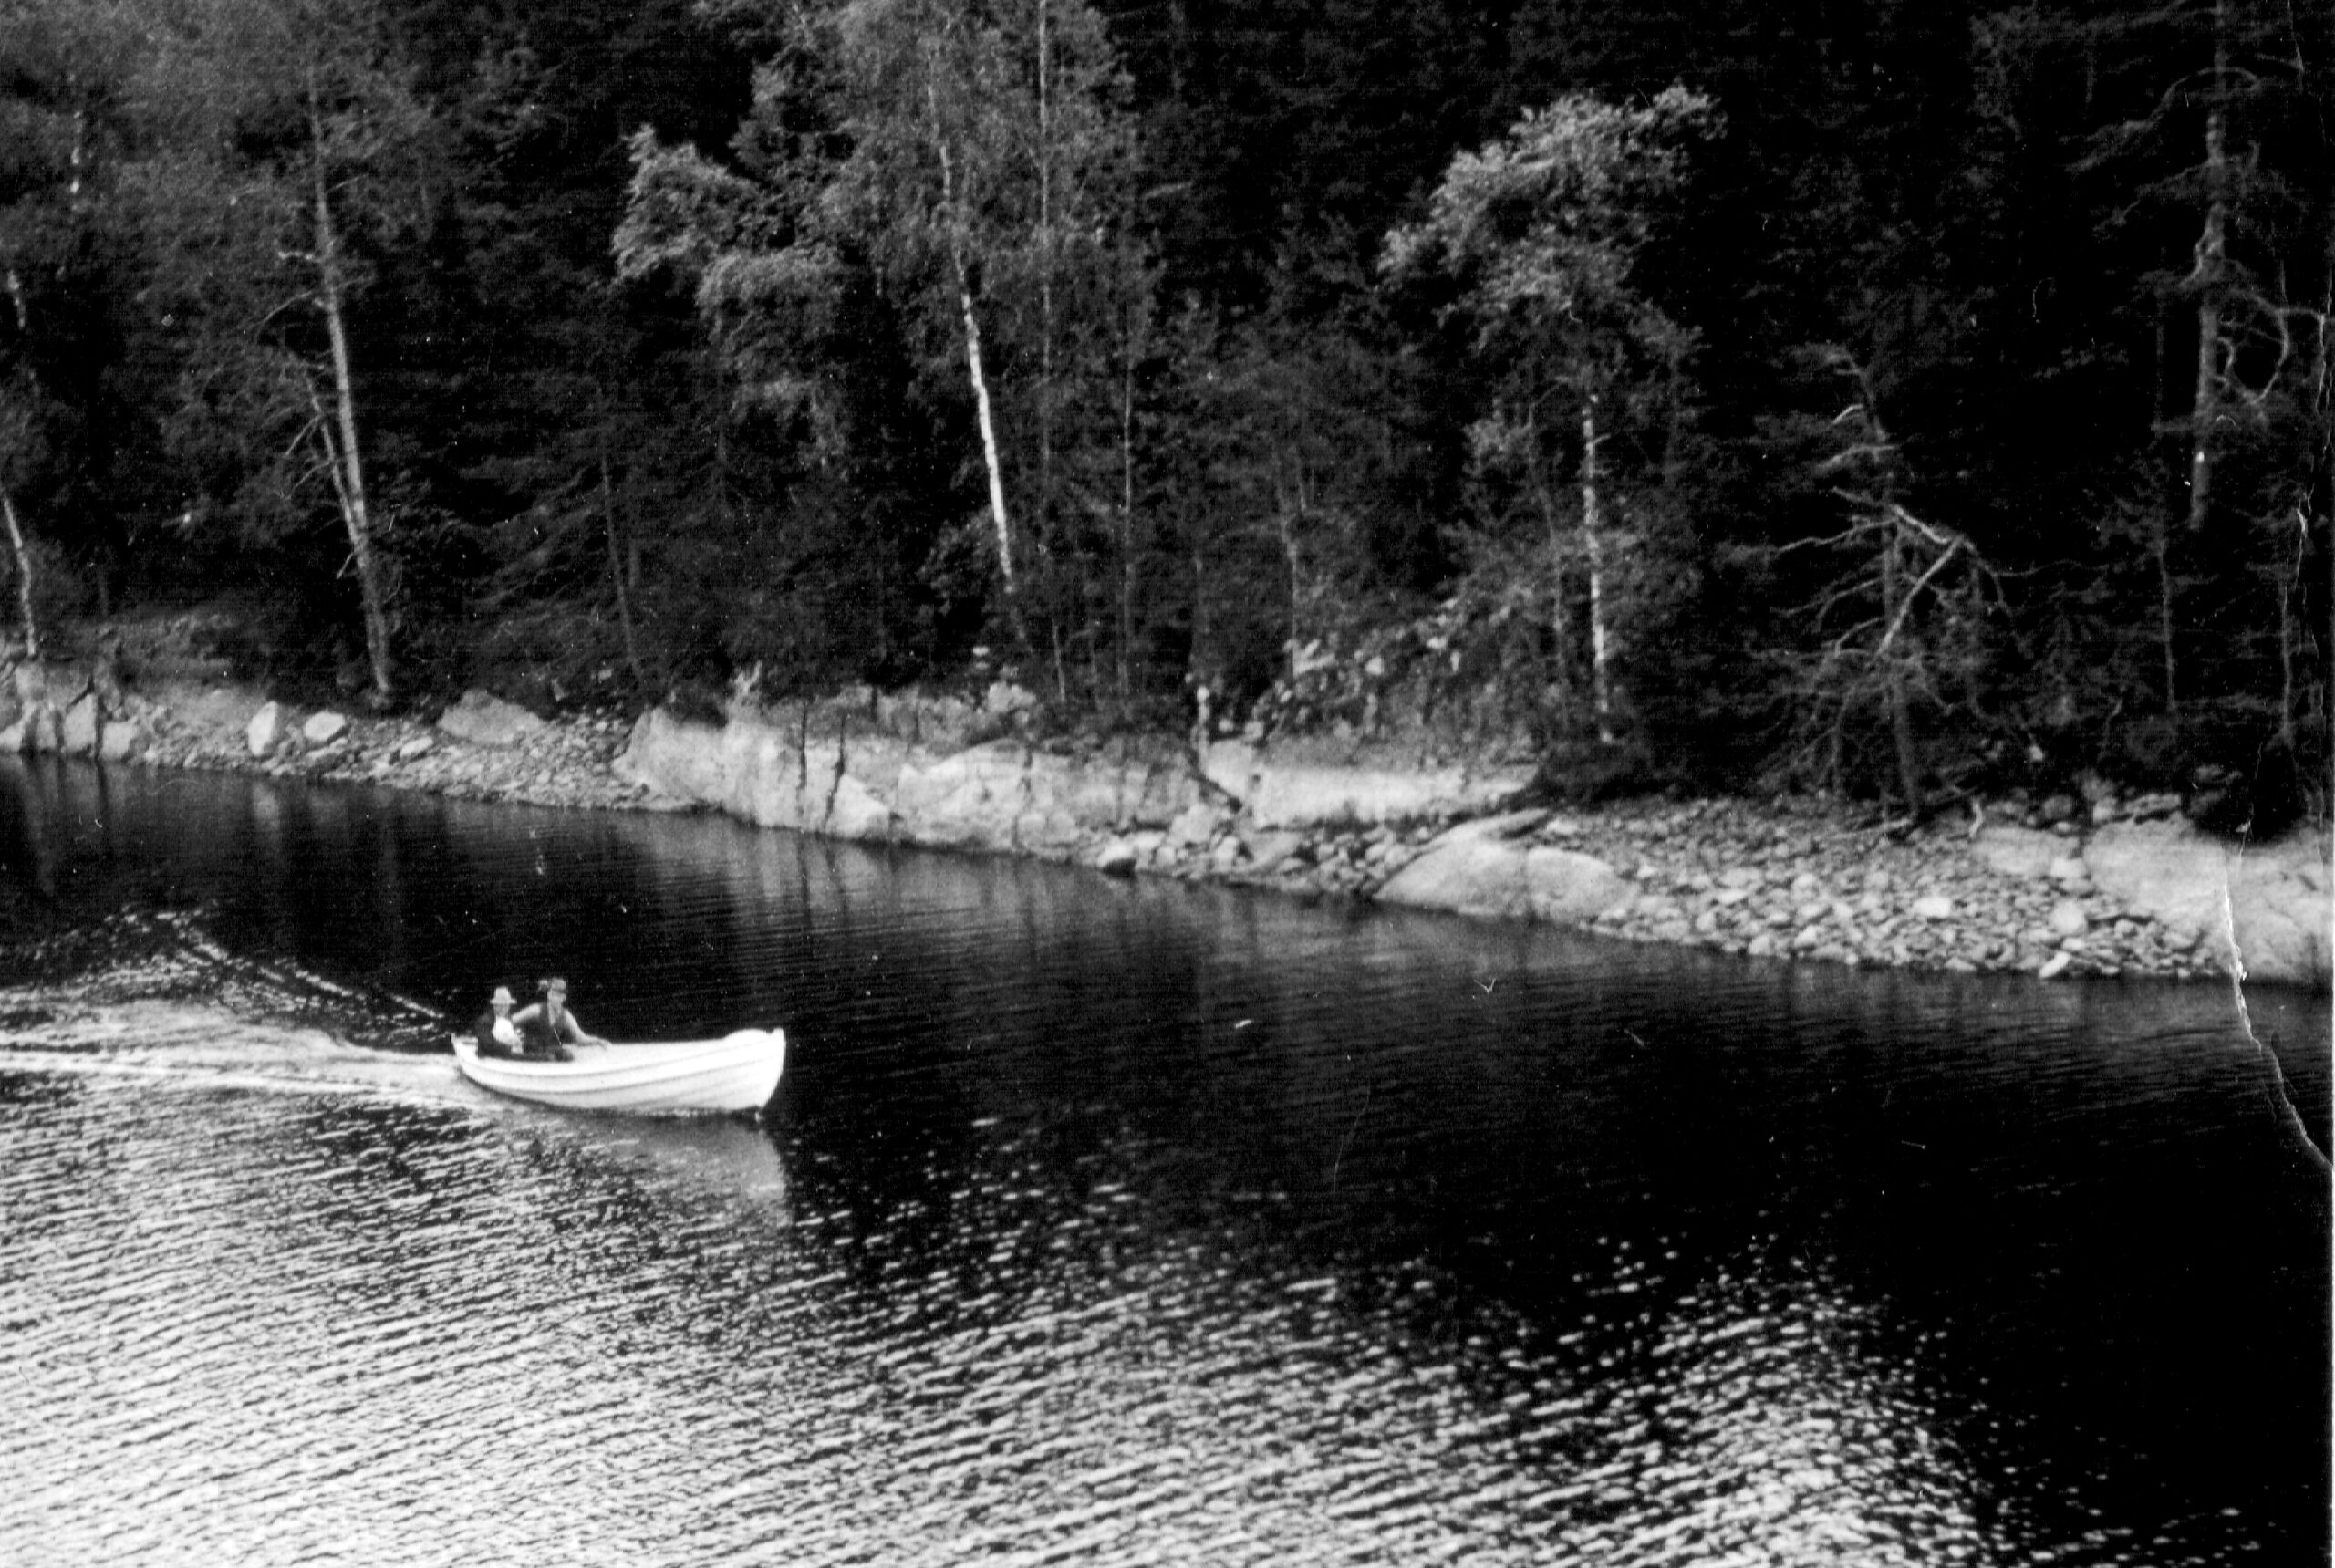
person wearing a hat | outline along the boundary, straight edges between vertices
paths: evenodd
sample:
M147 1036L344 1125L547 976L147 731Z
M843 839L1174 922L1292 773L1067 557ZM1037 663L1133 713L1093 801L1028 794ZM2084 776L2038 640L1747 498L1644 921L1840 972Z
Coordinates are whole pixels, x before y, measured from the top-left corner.
M521 1010L512 1019L523 1037L526 1055L558 1060L571 1060L573 1053L567 1047L577 1044L606 1045L609 1043L586 1032L566 1007L566 983L563 977L554 976L538 982L544 999Z
M514 998L507 986L497 985L486 1010L472 1027L482 1055L516 1057L523 1053L523 1036L512 1014Z

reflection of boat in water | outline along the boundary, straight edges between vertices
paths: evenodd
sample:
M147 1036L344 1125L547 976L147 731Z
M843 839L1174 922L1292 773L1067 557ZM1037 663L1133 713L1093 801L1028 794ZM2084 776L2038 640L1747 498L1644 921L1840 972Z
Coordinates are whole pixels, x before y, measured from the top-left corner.
M785 1042L784 1030L742 1030L715 1040L581 1047L573 1060L561 1062L481 1056L472 1036L454 1037L455 1060L463 1076L491 1091L556 1108L661 1116L759 1112L774 1094L784 1065Z
M764 1125L733 1118L696 1117L595 1123L589 1142L601 1155L686 1184L691 1190L722 1194L763 1204L784 1201L788 1188L784 1159Z

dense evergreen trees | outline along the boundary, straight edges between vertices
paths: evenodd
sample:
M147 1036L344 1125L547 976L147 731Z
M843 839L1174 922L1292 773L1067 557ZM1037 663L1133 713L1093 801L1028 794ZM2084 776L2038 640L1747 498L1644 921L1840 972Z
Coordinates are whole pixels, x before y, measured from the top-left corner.
M1676 775L1880 791L1915 809L1967 782L2106 772L2171 783L2203 763L2321 780L2329 730L2331 20L2266 0L1935 5L1727 0L1689 7L1354 0L8 0L0 9L0 476L13 621L229 599L262 656L396 700L483 673L571 700L1014 676L1070 716L1413 730L1435 743L1531 747L1563 779Z

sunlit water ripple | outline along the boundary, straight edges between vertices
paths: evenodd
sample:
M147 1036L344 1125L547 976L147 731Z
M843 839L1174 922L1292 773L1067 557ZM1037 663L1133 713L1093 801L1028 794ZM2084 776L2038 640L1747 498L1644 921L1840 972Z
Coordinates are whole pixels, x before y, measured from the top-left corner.
M23 906L0 956L0 1561L44 1563L1974 1563L2316 1561L2325 1528L2325 1182L2299 1124L2325 1140L2325 1000L2270 996L2257 1007L2268 1055L2231 1030L2226 998L2193 987L2062 988L1807 971L932 857L887 857L699 822L617 823L213 782L164 809L156 782L67 773L19 783L51 833L36 846L55 896ZM794 1037L789 1081L762 1125L565 1117L493 1099L460 1081L439 1045L444 1015L554 961L576 970L596 1028L644 1034L773 1021Z

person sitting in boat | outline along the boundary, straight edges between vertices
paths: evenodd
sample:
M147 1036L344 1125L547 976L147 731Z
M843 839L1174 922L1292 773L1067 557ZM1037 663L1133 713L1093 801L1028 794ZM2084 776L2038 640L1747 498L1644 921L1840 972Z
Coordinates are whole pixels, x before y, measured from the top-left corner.
M511 1012L516 1002L508 987L498 984L491 997L488 1008L474 1023L472 1032L482 1055L493 1057L517 1057L524 1052L523 1036Z
M566 983L563 977L554 976L538 982L544 999L523 1009L513 1016L528 1056L555 1060L571 1060L573 1044L605 1045L610 1043L586 1032L566 1007Z

